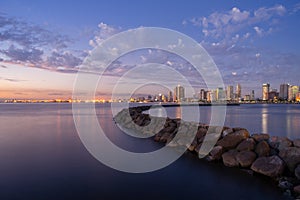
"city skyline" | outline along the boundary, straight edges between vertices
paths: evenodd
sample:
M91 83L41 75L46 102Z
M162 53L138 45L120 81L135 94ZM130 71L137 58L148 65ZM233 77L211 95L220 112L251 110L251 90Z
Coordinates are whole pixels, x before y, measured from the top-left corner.
M256 97L262 97L261 85L268 82L280 90L280 84L289 83L296 86L300 85L299 79L300 49L299 41L300 29L297 25L300 14L300 4L296 1L273 1L263 2L259 1L243 2L227 1L221 4L217 1L207 2L192 1L188 4L183 1L170 2L148 1L143 2L133 1L130 5L125 2L112 1L103 3L95 1L86 3L78 2L72 2L72 9L68 8L71 2L67 1L54 1L48 2L11 0L0 2L0 99L40 99L71 98L73 87L78 69L83 60L96 45L111 36L120 32L140 27L162 27L172 29L187 35L201 44L214 60L222 76L225 85L234 85L241 84L243 93L239 96L250 95L254 89ZM111 68L103 78L103 87L99 87L96 95L109 100L112 89L112 83L117 81L124 73L136 65L152 62L156 62L173 68L188 78L195 91L200 91L204 84L202 78L193 73L192 66L181 59L176 58L172 55L148 49L122 57L112 64ZM168 87L173 87L176 81L162 73L161 76L170 78L165 82ZM149 78L148 74L137 74L134 78L141 80ZM148 87L146 91L155 92L156 86ZM192 96L194 92L188 89L187 96Z
M236 85L236 89L234 91L234 86L230 85L225 86L224 88L220 87L210 90L206 88L202 88L191 96L186 96L186 88L179 84L175 87L173 91L162 87L154 93L150 94L151 93L133 93L128 99L119 97L120 98L116 98L106 99L96 95L94 99L75 99L71 97L69 98L43 99L18 99L12 98L4 99L0 100L0 102L11 103L38 103L42 102L47 103L78 103L83 102L96 103L119 102L175 102L179 103L184 102L216 102L220 101L235 102L284 102L284 103L291 102L300 102L300 86L288 84L284 83L280 84L279 92L276 88L271 88L271 85L268 83L264 83L261 88L262 90L262 96L256 96L255 90L250 90L252 91L241 96L243 90L241 85L239 84Z

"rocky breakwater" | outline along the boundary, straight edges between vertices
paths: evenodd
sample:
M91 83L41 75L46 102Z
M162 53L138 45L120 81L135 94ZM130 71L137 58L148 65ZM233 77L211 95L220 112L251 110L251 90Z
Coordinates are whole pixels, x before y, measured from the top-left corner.
M164 143L168 146L175 149L185 149L195 154L200 158L205 158L207 161L221 163L228 167L234 167L242 170L254 175L260 174L269 177L271 181L275 181L285 194L285 195L300 198L300 139L292 140L285 137L271 136L268 134L250 134L245 128L215 127L200 123L192 122L186 122L180 119L175 119L154 117L144 113L151 106L142 106L122 110L113 118L121 128L132 130L137 134L149 136L153 136L155 141Z

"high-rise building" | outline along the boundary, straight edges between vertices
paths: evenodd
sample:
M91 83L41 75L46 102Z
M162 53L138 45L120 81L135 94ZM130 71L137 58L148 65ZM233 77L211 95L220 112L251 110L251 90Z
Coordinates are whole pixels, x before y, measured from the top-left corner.
M212 95L211 91L206 91L206 100L209 102L213 101L212 100Z
M168 96L168 100L169 102L173 102L173 96L172 91L169 91Z
M248 94L244 96L244 101L250 101L251 99L250 100L251 97L252 96Z
M211 90L209 94L210 96L210 101L212 102L217 101L217 91L215 90Z
M273 90L269 91L268 95L268 99L271 100L275 101L278 100L279 96L279 94L276 89L271 89Z
M296 96L296 101L299 102L300 102L300 92L298 92Z
M255 100L255 91L253 90L251 91L250 100Z
M199 99L203 101L207 100L207 91L206 91L203 89L201 89L200 92Z
M268 83L264 84L262 86L262 100L267 101L265 100L269 100L269 98L270 84Z
M236 89L236 98L238 99L242 97L241 93L242 95L242 89L240 84L237 84Z
M291 101L295 101L297 94L299 91L299 86L291 86L289 87L288 100Z
M225 100L225 93L223 89L224 88L219 87L221 88L217 88L216 91L216 99L217 101L221 101Z
M179 86L175 87L174 92L174 101L179 102L183 101L185 97L185 90L183 86L177 85Z
M226 99L229 100L233 100L234 99L234 95L233 86L227 86L226 95Z
M284 83L286 84L282 84L280 85L279 98L282 100L288 100L288 94L289 88L289 84L288 84Z

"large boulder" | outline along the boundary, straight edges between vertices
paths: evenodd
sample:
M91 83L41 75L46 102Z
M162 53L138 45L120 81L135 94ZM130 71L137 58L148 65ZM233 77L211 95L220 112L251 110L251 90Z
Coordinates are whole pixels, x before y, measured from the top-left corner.
M240 142L249 137L249 132L247 130L243 129L236 131L227 135L218 141L217 144L219 146L221 146L226 149L232 149L236 147Z
M255 161L256 157L256 154L254 152L250 151L241 151L243 152L239 152L236 156L236 159L242 168L243 167L247 167L251 166L251 164Z
M265 134L261 133L263 134L254 134L250 136L256 141L259 142L263 140L267 140L271 137L270 136L269 134Z
M300 165L296 165L298 166L295 168L295 175L300 181Z
M203 142L207 133L207 129L200 127L199 127L196 135L197 141L198 144Z
M294 171L296 167L300 162L300 148L294 147L288 147L284 149L282 149L280 150L279 155L285 162L286 163L288 167L291 172L295 172Z
M252 170L258 173L271 177L277 177L279 176L283 173L284 169L284 162L277 156L271 156L269 157L261 157L255 160L251 167Z
M296 194L300 194L300 185L298 185L293 188L295 189L293 189Z
M300 148L300 139L295 139L293 142L294 146Z
M236 150L231 150L227 152L225 152L222 156L223 162L225 166L231 167L235 167L239 166L239 162L237 161L236 156L238 153L238 151Z
M268 141L269 144L272 148L280 150L283 149L288 148L286 147L291 147L293 145L292 141L287 138L288 137L272 136Z
M233 133L233 129L232 128L228 128L228 129L223 130L222 135L222 137L224 137L229 134L232 133Z
M255 143L254 139L250 138L248 138L244 140L237 146L236 150L237 149L239 151L250 151L254 150L255 146L256 143Z
M216 160L220 160L222 156L223 151L223 147L221 146L215 146L211 151L208 156L207 159L207 160L212 161Z
M259 157L268 156L269 156L270 152L270 148L267 142L263 140L261 141L257 144L257 145L255 149L255 151Z

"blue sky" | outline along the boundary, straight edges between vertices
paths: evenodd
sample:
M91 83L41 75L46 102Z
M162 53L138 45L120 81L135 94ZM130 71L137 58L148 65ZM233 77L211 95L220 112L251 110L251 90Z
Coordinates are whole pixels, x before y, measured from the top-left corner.
M268 82L275 88L279 88L279 84L285 82L295 85L300 85L299 77L300 53L300 3L295 1L154 1L30 1L5 0L0 2L0 98L16 98L43 97L47 98L70 97L77 70L82 61L97 44L112 35L129 29L141 27L162 27L172 29L183 33L191 37L202 45L213 58L223 77L225 85L241 83L243 89L243 94L247 94L251 89L255 89L257 98L261 96L261 83ZM122 59L110 71L115 79L123 75L116 73L140 62L154 61L164 64L172 63L183 64L171 56L158 52L151 55L141 52ZM102 95L109 93L110 87L102 88L98 93ZM181 70L182 74L189 71L190 66L186 64ZM190 73L185 74L192 80L197 79ZM106 81L109 86L112 75L108 76ZM196 80L195 87L200 87Z

